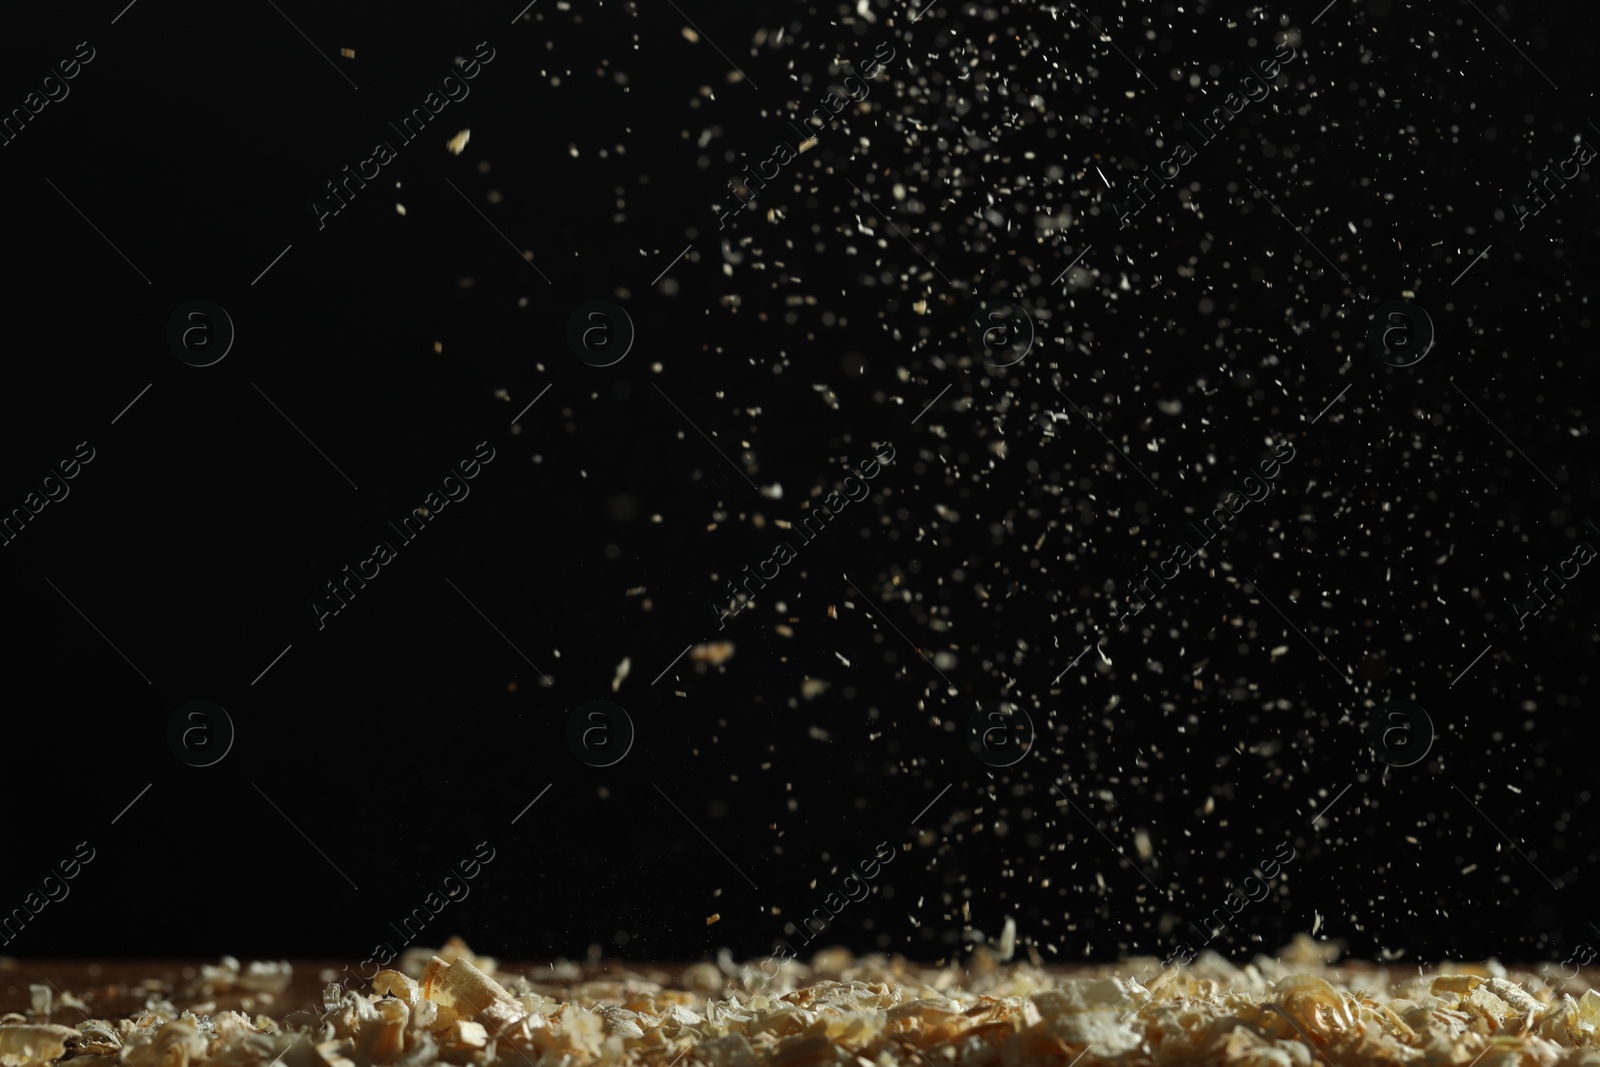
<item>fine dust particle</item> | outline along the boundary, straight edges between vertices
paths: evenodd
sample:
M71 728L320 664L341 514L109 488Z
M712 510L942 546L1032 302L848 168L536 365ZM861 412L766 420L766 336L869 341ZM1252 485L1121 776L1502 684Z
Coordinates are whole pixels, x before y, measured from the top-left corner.
M404 205L397 202L395 208L398 214L402 216L406 216L406 209Z
M808 678L802 682L801 694L804 699L811 700L819 696L829 688L830 683L824 679Z
M500 388L495 390L494 394L495 398L500 399L504 401L509 402L511 398L508 390L504 388Z
M508 683L507 682L506 690L508 694L513 694L517 692L517 683L513 681Z
M1016 924L1014 918L1007 917L1004 924L998 947L998 953L1001 961L1010 961L1014 956L1016 940Z
M355 50L348 48L341 48L341 57L353 59L356 55Z
M699 35L692 28L684 27L681 31L685 39L691 43L698 43L699 39Z
M714 913L706 918L706 925L709 927L721 919L720 913Z
M715 642L694 646L689 653L691 661L719 665L731 657L734 652L734 643L726 642Z
M442 353L442 343L436 341L433 345L433 350L436 355Z
M616 668L616 674L612 683L612 688L614 693L618 691L621 685L628 675L631 667L631 659L626 656Z
M470 138L470 129L463 129L453 137L447 141L446 146L452 154L459 156L467 145Z

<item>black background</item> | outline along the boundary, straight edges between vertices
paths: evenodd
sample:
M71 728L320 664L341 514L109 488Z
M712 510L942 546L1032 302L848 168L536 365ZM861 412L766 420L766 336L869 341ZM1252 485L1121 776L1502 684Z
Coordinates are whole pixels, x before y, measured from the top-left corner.
M421 936L508 957L687 958L765 952L884 841L897 857L815 942L949 959L1016 917L1021 941L1053 960L1168 953L1283 841L1297 858L1210 946L1239 957L1314 929L1361 957L1559 959L1599 939L1588 666L1598 614L1590 569L1519 632L1525 581L1597 536L1590 412L1597 203L1587 171L1519 230L1510 197L1595 130L1593 26L1564 5L1108 6L890 6L595 4L378 5L116 3L33 10L0 41L7 109L84 39L97 55L0 155L9 194L4 509L87 439L96 457L0 554L8 627L0 913L10 913L84 840L96 858L0 951L17 955L365 956L482 841L496 857ZM1285 437L1297 451L1272 490L1124 630L1111 605ZM848 112L720 234L728 180L771 148L881 41L896 48L861 112ZM768 555L811 493L830 491L887 441L896 457L748 611L717 630L726 581ZM1129 176L1160 161L1288 32L1299 57L1123 231L1112 208ZM496 459L324 629L309 604L482 441ZM1029 712L1040 740L1016 766L991 770L968 749L968 716L1006 698ZM1420 364L1388 367L1365 340L1374 308L1408 296L1429 312L1438 341ZM226 307L238 337L220 364L192 368L167 347L168 317L194 298ZM593 299L626 307L638 339L615 367L586 366L565 341L572 310ZM624 706L638 734L622 762L595 769L568 748L568 716L594 698ZM238 735L222 762L187 767L166 741L172 710L197 698L225 707ZM1383 763L1366 729L1391 699L1425 707L1438 736L1415 767ZM973 356L970 317L1012 305L1029 311L1040 336L1024 361L998 369ZM482 40L496 56L413 144L387 130ZM381 139L399 156L320 229L309 203ZM679 652L718 639L735 645L720 667Z

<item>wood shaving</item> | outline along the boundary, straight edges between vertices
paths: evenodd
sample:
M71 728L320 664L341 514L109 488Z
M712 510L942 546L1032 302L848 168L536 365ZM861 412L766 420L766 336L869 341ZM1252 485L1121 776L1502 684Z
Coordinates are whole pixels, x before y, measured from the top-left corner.
M693 646L689 653L689 659L693 662L706 663L719 666L734 655L734 643L727 641L718 641Z
M663 971L618 966L604 979L588 978L570 963L495 978L493 965L454 940L412 973L423 952L376 976L366 992L329 984L315 1010L288 1013L282 1022L234 1011L200 1015L151 997L143 1011L117 1021L87 1020L75 1026L0 1022L0 1066L25 1067L90 1056L115 1057L116 1067L425 1067L438 1063L478 1067L915 1067L1103 1067L1178 1067L1194 1063L1243 1067L1339 1067L1380 1063L1400 1067L1600 1067L1600 994L1558 995L1539 977L1491 963L1409 974L1371 965L1333 966L1308 957L1305 945L1238 967L1208 952L1185 969L1136 960L1118 967L1079 966L1070 976L1026 963L1007 965L981 946L963 967L924 968L897 957L856 957L842 949L823 950L808 967L792 960L690 965L670 980ZM276 982L287 965L223 963L195 984Z

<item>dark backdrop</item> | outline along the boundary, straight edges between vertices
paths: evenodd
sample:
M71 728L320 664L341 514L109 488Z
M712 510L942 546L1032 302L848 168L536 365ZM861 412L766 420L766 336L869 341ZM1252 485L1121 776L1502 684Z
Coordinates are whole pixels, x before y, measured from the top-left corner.
M1599 535L1591 420L1595 238L1600 220L1577 139L1597 144L1592 27L1563 5L470 5L122 1L8 16L0 104L13 107L87 40L95 57L0 149L10 219L3 508L39 506L2 549L7 694L0 914L12 916L1 954L362 956L459 933L481 952L691 959L810 949L827 943L950 959L1016 918L1019 940L1047 960L1166 954L1185 942L1240 957L1313 930L1363 957L1563 959L1599 943L1591 706L1586 697L1598 618L1592 567L1536 612L1525 585ZM742 614L719 623L728 582L873 455L894 454ZM719 232L745 164L764 167L775 146L882 43L894 52L869 89ZM1262 498L1121 626L1138 574L1157 565L1287 440L1295 450ZM185 363L167 338L182 304L224 308L235 335L226 357ZM386 124L422 104L456 60L493 49L461 98L407 145ZM388 527L463 460L493 451L409 545ZM1200 130L1228 94L1288 40L1296 56L1223 130ZM318 225L325 187L385 139L397 155ZM398 554L335 615L324 586L393 540ZM626 310L580 361L568 326L589 300ZM1520 220L1512 202L1544 167L1571 179ZM67 482L41 482L81 441L94 451ZM823 908L829 924L807 947L790 924ZM222 344L225 327L203 317L191 350Z

